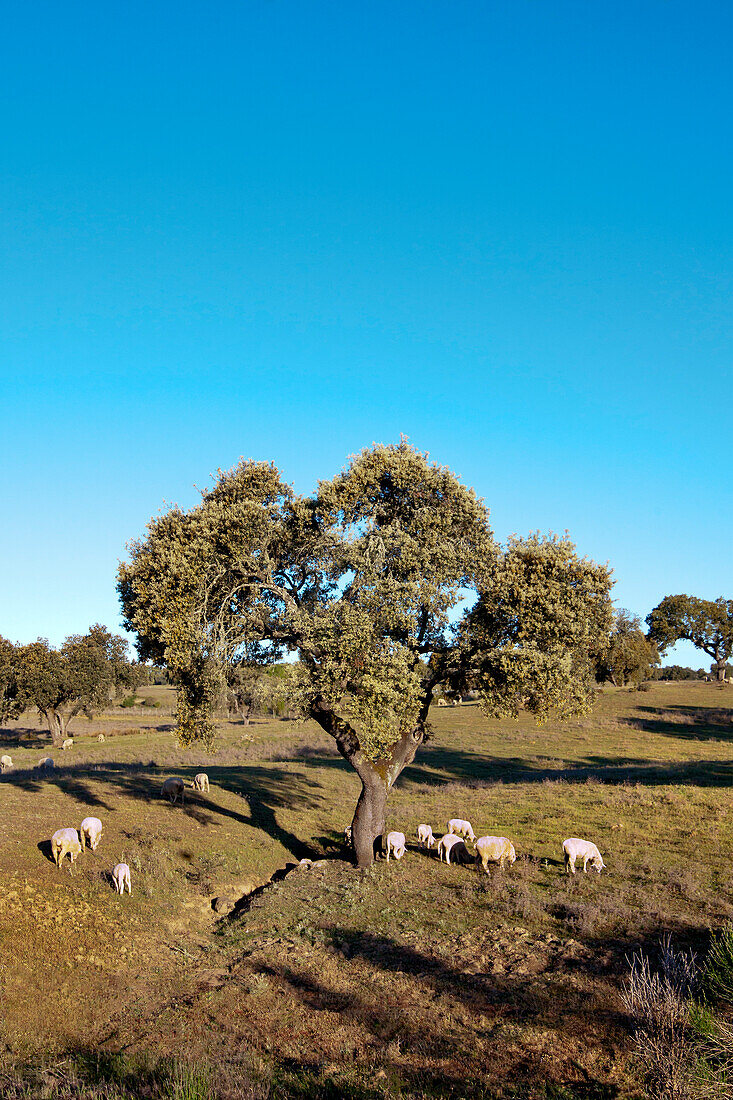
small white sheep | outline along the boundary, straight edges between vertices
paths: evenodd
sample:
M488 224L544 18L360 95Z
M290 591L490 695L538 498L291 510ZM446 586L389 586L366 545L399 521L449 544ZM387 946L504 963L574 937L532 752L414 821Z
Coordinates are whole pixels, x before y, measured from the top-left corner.
M386 858L388 862L390 857L391 852L397 860L401 859L405 853L406 847L406 839L404 833L397 831L392 831L388 833L386 840Z
M436 844L436 841L431 826L427 824L421 823L417 829L417 835L418 845L421 847L426 847L429 849Z
M97 739L98 743L104 743L106 739L105 740L105 736L103 733L99 733Z
M444 855L447 865L451 862L451 853L453 853L455 863L464 863L469 861L470 857L464 841L462 838L454 834L445 834L438 843L437 848L440 860L442 861Z
M128 893L131 894L131 890L130 867L125 863L119 863L114 868L112 875L116 892L121 895L124 893L125 887L127 887Z
M87 817L82 821L79 833L81 840L81 847L83 851L87 842L94 853L102 836L103 828L101 820L95 817Z
M5 754L0 757L0 770L5 771L13 768L13 763L12 759L9 755Z
M516 860L516 854L513 844L505 837L485 836L476 840L476 863L481 865L488 874L488 862L498 862L503 870L507 862L513 864Z
M568 838L563 843L565 872L575 874L575 863L580 857L583 861L583 871L586 872L588 863L600 874L605 865L598 849L594 843L577 838Z
M179 777L170 777L163 782L160 793L162 797L167 797L173 805L178 798L183 806L184 800L184 795L185 785L183 780Z
M437 704L440 707L446 707L447 705L445 698L439 698Z
M207 773L203 772L196 774L193 780L193 789L199 792L204 792L208 793L210 789L209 779Z
M36 769L39 770L51 769L55 766L53 758L49 757L45 757L36 765Z
M63 741L61 746L62 750L66 750L72 748L74 743L73 738L68 738Z
M63 828L56 831L51 838L51 846L53 859L59 869L61 862L68 853L71 863L73 864L77 856L81 853L82 849L76 829L68 828Z
M449 834L455 834L464 838L467 838L475 842L475 835L470 822L462 819L452 819L447 822L447 829Z

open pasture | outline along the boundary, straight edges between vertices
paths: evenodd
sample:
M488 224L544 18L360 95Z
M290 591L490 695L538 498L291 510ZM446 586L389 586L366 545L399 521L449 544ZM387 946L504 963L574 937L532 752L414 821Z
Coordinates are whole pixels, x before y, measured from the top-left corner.
M653 949L664 931L702 952L710 931L733 916L733 687L695 683L649 685L646 691L604 690L590 717L538 728L532 720L488 721L476 705L431 710L434 733L392 793L388 825L407 835L406 857L360 874L345 864L341 836L352 815L360 784L325 735L313 725L269 720L221 723L216 753L178 747L172 727L170 688L146 688L162 705L76 721L74 748L56 752L29 714L0 731L0 752L11 754L16 769L0 778L0 1043L5 1051L0 1079L2 1096L164 1097L640 1097L620 994L629 950L640 945ZM424 820L439 837L451 816L468 817L477 833L509 836L519 859L505 871L440 865L435 852L418 851L414 829ZM104 821L100 847L57 870L50 858L50 835L92 814ZM563 875L561 841L572 834L596 841L608 868L601 874ZM159 799L160 784L170 774L190 779L201 769L210 775L210 793L187 792L183 808ZM108 876L119 860L132 868L132 896L117 897ZM303 857L329 862L281 875ZM48 754L57 762L49 774L32 770Z

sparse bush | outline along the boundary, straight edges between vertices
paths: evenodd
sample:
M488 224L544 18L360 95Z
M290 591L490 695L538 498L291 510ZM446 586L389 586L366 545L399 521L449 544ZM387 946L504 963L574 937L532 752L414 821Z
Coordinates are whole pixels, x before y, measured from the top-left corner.
M653 972L647 955L642 952L633 953L630 962L630 973L623 996L625 1007L634 1021L636 1050L650 1098L654 1100L689 1100L695 1056L689 1024L690 999L698 984L698 975L693 952L675 951L668 935L661 942L660 971Z
M733 1005L733 923L728 922L717 937L713 939L709 952L702 970L701 979L704 991L715 999Z

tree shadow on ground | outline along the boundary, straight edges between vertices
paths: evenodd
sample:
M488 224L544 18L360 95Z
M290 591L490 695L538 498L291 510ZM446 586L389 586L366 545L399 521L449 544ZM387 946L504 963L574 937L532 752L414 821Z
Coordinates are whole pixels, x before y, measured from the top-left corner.
M733 787L733 760L659 761L621 755L610 756L588 755L582 760L558 767L549 758L530 760L520 757L497 757L462 749L436 745L432 742L422 747L415 760L398 779L398 786L440 785L455 782L471 787L490 786L498 782L510 784L562 781L570 783L582 783L588 780L611 784L636 783L652 786L679 783L707 787ZM315 767L350 772L349 767L342 759L328 755L311 755L308 762ZM293 758L294 765L300 762Z
M592 1077L567 1052L567 1028L580 1037L590 1017L623 1044L628 1034L628 1020L620 1009L605 1004L593 991L568 983L559 1009L556 984L538 985L537 976L498 978L490 973L473 973L387 936L335 924L328 930L334 943L348 944L350 966L356 960L376 970L415 980L431 1001L438 998L450 1024L455 1011L484 1019L483 1028L492 1047L492 1081L517 1079L536 1088L546 1083L571 1088L573 1097L614 1098L617 1094L616 1086ZM431 1031L408 988L390 985L391 995L386 999L380 981L362 975L345 990L342 983L330 985L324 973L305 973L287 962L255 962L255 970L285 985L291 996L298 999L310 1012L333 1012L368 1032L377 1047L397 1041L400 1084L412 1089L430 1089L429 1095L459 1095L467 1099L488 1095L482 1043L474 1050L466 1045L463 1031L450 1026ZM528 1049L519 1054L505 1050L489 1037L494 1027L508 1022L541 1027L546 1034L555 1065L549 1066L546 1052ZM416 1069L407 1063L418 1059L424 1066Z
M297 859L319 856L318 850L282 826L278 820L278 811L285 809L313 809L322 801L321 785L312 778L283 768L245 765L207 768L211 784L239 796L245 804L241 811L219 804L214 797L186 790L187 801L182 805L171 805L169 801L160 797L160 788L167 771L140 764L126 765L112 762L91 765L77 765L47 771L17 770L0 777L0 782L11 782L24 790L36 792L53 785L83 805L114 810L95 788L99 784L109 786L110 795L123 794L134 799L158 802L172 814L182 814L205 826L213 826L227 819L262 830L278 842ZM191 781L200 767L178 769L181 776Z
M733 742L733 710L722 706L718 708L676 705L666 707L642 706L635 708L641 713L641 717L630 716L619 719L622 725L643 731L684 740Z

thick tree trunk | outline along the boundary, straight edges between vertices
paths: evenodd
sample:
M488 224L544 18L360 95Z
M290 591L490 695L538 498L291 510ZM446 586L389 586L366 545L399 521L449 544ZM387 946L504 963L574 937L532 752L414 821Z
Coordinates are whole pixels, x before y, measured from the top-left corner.
M389 757L375 762L366 757L360 745L356 731L326 705L317 700L312 706L311 715L335 740L340 753L356 771L362 783L362 788L352 823L352 840L358 868L366 868L371 866L377 853L382 850L386 819L386 811L388 794L403 769L411 763L425 735L425 721L429 704L429 697L425 703L416 726L400 738Z
M715 671L717 682L724 682L726 678L725 672L726 672L726 657L716 657Z
M386 820L387 791L385 781L375 772L373 778L362 776L362 790L358 800L352 826L352 839L357 865L362 868L370 866L381 849Z
M70 717L51 709L45 713L45 716L54 747L60 748L66 738L66 731Z

